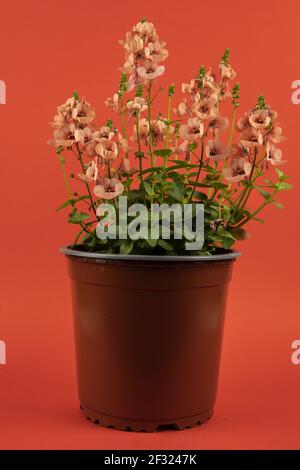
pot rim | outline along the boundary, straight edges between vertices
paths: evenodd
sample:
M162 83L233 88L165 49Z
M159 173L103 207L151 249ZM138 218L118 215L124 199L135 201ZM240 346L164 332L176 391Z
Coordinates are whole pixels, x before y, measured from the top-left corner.
M106 253L88 252L76 250L72 249L67 246L62 246L59 251L67 256L72 256L84 258L101 259L112 260L116 260L149 261L161 261L159 262L168 261L172 261L176 262L181 261L206 261L204 262L211 261L226 260L235 259L241 256L242 253L239 251L232 251L225 254L197 256L187 255L179 255L175 256L165 255L132 255L112 254Z

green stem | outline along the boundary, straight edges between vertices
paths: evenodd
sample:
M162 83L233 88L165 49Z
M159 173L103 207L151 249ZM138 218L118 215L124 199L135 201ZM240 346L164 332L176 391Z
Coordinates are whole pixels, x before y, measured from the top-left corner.
M155 165L154 164L153 159L153 145L152 141L151 122L151 92L152 84L151 80L149 80L148 95L148 114L149 132L149 149L151 166Z
M68 179L65 167L65 161L63 157L59 154L58 155L59 162L62 172L64 181L69 199L72 199L72 192Z
M241 227L247 223L252 219L268 204L273 200L273 196L277 193L276 189L269 197L265 199L263 203L251 214L239 223L235 228L237 228Z
M235 106L232 112L232 118L230 134L228 147L231 148L233 140L235 125L236 109L236 107Z
M137 137L138 149L139 157L138 155L139 161L139 173L140 181L142 184L143 178L142 158L141 145L139 131L139 115L137 112L136 119L136 131Z
M202 136L201 138L201 153L199 165L198 170L196 177L196 180L195 180L193 189L188 201L188 203L190 203L193 197L196 187L197 183L198 183L202 167L203 163L204 153L204 140Z
M126 127L125 122L125 113L123 110L121 114L122 124L122 128L124 139L128 140L127 139ZM126 149L125 155L126 159L128 156L128 152Z
M85 184L91 203L91 207L93 211L95 216L97 217L96 210L94 204L94 203L91 192L89 186L87 182L85 182ZM80 162L83 173L85 173L85 170L82 158L82 154L79 147L78 143L76 141L76 147L78 154L78 158Z

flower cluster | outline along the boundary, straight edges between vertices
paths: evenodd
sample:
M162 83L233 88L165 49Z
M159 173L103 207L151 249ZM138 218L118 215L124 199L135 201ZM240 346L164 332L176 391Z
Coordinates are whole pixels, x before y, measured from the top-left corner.
M69 199L60 207L72 207L68 222L81 225L76 241L80 240L87 250L134 253L184 253L183 245L176 241L157 243L150 240L127 243L121 241L97 240L95 225L99 219L96 208L103 201L111 200L117 207L118 195L127 195L133 202L154 203L202 203L205 207L205 220L206 234L205 245L201 253L211 254L221 249L229 249L237 240L247 238L243 226L254 218L269 202L281 207L275 198L279 191L290 189L286 175L277 167L285 163L279 145L284 139L277 115L261 94L255 106L238 118L240 87L235 81L236 73L230 62L230 52L227 48L219 61L216 73L202 65L190 81L181 85L181 94L175 106L175 85L169 85L167 109L163 113L155 111L155 99L159 91L153 93L157 80L165 71L163 63L168 56L164 41L160 39L153 24L144 19L134 26L120 42L124 50L125 60L117 91L105 103L114 114L114 118L97 127L95 123L96 115L89 103L76 92L58 109L52 125L54 130L52 143L56 148L66 185ZM78 171L68 174L67 168L69 164L64 155L68 151L74 154L80 166ZM71 190L69 176L77 179L83 186L84 194L80 196ZM224 100L230 101L232 106L231 119L221 113ZM259 207L252 207L249 196L258 192L263 199ZM88 205L87 211L79 210L82 204ZM275 173L265 176L274 167Z

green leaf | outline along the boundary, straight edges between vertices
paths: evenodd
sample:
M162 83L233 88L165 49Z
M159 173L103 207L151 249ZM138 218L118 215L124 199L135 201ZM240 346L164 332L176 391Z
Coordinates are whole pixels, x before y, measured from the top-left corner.
M86 213L82 212L74 211L69 216L69 218L68 223L75 224L79 224L90 218L90 215Z
M279 181L283 181L290 178L291 177L287 175L281 170L277 167L275 167L275 170L278 176L279 180Z
M167 157L171 155L172 154L172 150L168 149L158 149L154 151L154 155L163 157Z
M257 186L255 187L260 194L266 199L270 197L270 193L269 193L263 189Z
M282 209L285 207L280 203L274 200L272 202L277 208Z
M125 254L130 254L133 248L133 241L131 240L127 240L121 244L120 249L120 254L122 254L127 255Z
M189 150L192 151L196 149L197 149L198 145L196 142L193 142L189 144Z
M157 239L145 239L146 243L152 248L154 248L157 244Z
M83 196L79 196L74 202L76 203L82 200L90 199L90 196L88 195L81 195Z
M65 208L70 205L73 206L75 201L73 200L75 199L69 199L66 201L57 208L56 211L60 211L61 209Z
M154 194L152 187L152 186L149 182L145 181L143 181L144 188L146 192L149 196L153 196Z
M162 239L158 239L157 244L162 248L167 251L173 251L173 249L172 245L167 242L166 241Z
M278 191L287 190L289 190L293 188L294 187L290 184L286 182L280 182L275 185L275 186Z
M238 228L232 231L232 233L235 239L238 240L244 240L249 238L249 235L247 231L241 227Z

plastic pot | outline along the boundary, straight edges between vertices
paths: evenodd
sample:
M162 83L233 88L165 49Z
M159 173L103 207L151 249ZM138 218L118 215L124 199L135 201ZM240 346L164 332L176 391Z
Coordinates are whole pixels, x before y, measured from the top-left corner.
M216 396L226 302L228 287L232 272L233 262L239 253L235 252L209 257L132 256L94 254L65 248L61 251L67 256L72 288L79 397L82 410L86 418L98 424L124 430L149 431L171 427L181 429L201 424L212 416Z

